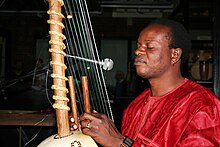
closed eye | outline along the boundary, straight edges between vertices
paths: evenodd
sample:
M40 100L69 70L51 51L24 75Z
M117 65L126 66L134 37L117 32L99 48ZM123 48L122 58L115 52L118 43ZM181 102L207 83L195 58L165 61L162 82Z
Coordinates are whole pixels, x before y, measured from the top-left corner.
M151 44L147 44L146 48L149 50L151 50L155 48L155 46Z
M153 47L147 47L147 49L151 50L155 48Z

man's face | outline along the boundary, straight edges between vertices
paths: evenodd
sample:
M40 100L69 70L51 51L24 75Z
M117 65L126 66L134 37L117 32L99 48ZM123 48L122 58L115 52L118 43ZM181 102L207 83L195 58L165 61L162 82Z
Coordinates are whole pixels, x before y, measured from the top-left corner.
M169 35L169 28L161 25L157 25L155 24L147 27L141 32L138 39L137 48L135 52L136 56L135 61L136 70L138 75L144 78L148 78L148 79L161 77L162 76L166 74L169 70L171 65L171 51L169 47L168 48L170 39Z

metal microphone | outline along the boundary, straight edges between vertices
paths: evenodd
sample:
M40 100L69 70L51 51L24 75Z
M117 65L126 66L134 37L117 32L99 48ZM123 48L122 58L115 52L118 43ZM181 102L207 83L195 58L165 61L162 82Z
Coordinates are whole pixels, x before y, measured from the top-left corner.
M113 60L112 60L108 58L104 59L104 62L103 60L101 61L97 61L90 59L85 58L77 56L70 55L66 55L66 57L71 57L77 59L86 61L98 64L104 67L101 67L105 70L111 70L112 69L114 64Z

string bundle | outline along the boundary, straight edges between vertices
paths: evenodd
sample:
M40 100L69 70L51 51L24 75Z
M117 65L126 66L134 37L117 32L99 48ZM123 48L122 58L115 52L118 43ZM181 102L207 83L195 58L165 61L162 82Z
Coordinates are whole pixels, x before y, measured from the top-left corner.
M83 84L81 78L85 76L88 80L88 91L92 108L89 108L105 114L113 120L112 112L103 74L102 65L97 63L101 63L96 45L87 5L86 4L86 0L49 0L49 8L48 13L50 17L48 23L50 26L50 42L49 40L50 47L49 51L52 59L50 63L54 72L51 75L53 82L52 88L54 92L53 98L55 102L54 101L53 107L56 111L56 117L57 121L58 133L49 137L39 144L39 147L60 146L97 146L91 137L85 135L80 131L70 132L68 116L70 108L69 106L69 88L66 84L68 77L74 77L73 83L75 92L76 104L74 107L78 106L77 112L79 116L84 111L85 100L82 100L85 96L82 88ZM86 60L79 60L79 58L88 59ZM87 62L89 61L98 61L96 62ZM109 62L105 62L106 66ZM70 95L73 95L71 91Z

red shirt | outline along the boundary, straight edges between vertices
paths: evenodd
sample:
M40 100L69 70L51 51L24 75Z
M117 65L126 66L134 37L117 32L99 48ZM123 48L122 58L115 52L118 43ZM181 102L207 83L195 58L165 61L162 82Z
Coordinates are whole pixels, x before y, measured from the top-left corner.
M134 140L133 147L154 146L163 147L186 146L220 146L220 100L216 97L212 91L192 81L185 79L185 81L177 87L168 93L163 96L157 97L150 97L150 89L147 89L131 102L124 112L122 123L122 134L129 137Z

